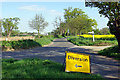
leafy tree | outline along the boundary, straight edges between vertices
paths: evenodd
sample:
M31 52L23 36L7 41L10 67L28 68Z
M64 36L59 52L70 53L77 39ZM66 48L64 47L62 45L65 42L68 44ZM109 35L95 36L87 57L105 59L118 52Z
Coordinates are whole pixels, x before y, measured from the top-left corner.
M21 20L17 17L13 18L5 18L2 20L2 24L5 32L7 35L8 38L11 34L11 33L14 29L18 29L17 25L18 25L19 22L17 21Z
M97 35L101 34L99 29L97 28L92 30L95 32L93 33Z
M109 19L107 26L109 26L110 32L115 35L118 42L119 50L120 48L120 2L103 2L99 1L101 2L87 2L85 3L87 7L97 7L99 9L99 13L102 15L103 15Z
M105 35L109 35L110 33L109 28L105 27L106 28L102 28L100 31L100 34Z
M86 33L91 30L92 30L93 26L95 29L97 27L97 23L95 19L89 19L89 17L85 14L86 13L81 10L83 9L76 8L72 9L72 7L67 8L69 9L63 9L65 10L64 17L66 21L66 27L69 28L69 29L72 34L76 34L81 33L82 30L82 33Z
M77 18L79 16L86 15L83 13L86 13L81 10L83 9L76 8L72 9L72 7L68 7L68 9L63 9L65 10L64 15L64 17L66 20L67 23L71 18Z
M80 16L76 18L71 18L68 22L69 28L71 32L73 29L74 29L76 33L77 34L78 33L82 33L80 32L84 33L88 33L87 32L92 30L92 26L93 26L97 27L94 25L98 25L97 24L94 20L90 19L87 18L89 17L84 16Z
M46 22L42 15L37 15L37 13L33 20L29 21L29 26L33 29L37 30L38 32L38 37L40 37L40 32L41 32L46 28L44 27L48 26L48 22Z

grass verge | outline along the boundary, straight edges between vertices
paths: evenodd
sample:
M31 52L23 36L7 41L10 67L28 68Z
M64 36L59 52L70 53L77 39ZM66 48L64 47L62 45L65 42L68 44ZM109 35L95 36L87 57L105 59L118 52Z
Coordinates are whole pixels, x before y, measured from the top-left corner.
M72 37L67 39L69 40L67 41L71 42L76 45L81 46L102 46L115 45L117 44L117 41L115 40L107 39L103 39L103 38L95 40L95 42L92 41L92 38L88 38L78 37Z
M42 45L36 42L36 41L28 39L29 40L25 40L11 41L2 41L2 51L12 50L13 48L13 50L26 49L32 48L37 46L41 46Z
M34 40L29 40L31 39L25 40L11 41L2 41L2 51L11 51L14 50L12 51L22 49L27 49L39 46L40 47L44 45L50 44L55 38L53 37L41 37L43 38L38 38Z
M42 37L44 38L40 38L33 40L35 41L41 45L42 46L49 44L56 38L52 37L50 38L46 37Z
M118 45L112 47L106 48L98 52L98 54L105 56L112 57L117 60L120 60L120 54L119 50Z
M3 79L6 78L34 78L32 79L37 78L60 78L65 79L72 78L79 79L77 78L84 80L105 80L99 75L88 74L80 73L68 73L64 72L65 65L63 69L62 66L63 68L62 64L56 63L52 61L48 60L34 59L25 59L21 60L9 59L3 59L2 62L3 69L2 70L2 75Z

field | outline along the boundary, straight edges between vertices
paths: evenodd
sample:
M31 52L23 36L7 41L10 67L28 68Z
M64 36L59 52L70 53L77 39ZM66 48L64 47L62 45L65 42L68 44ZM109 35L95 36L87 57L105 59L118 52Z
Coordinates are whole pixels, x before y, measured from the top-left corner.
M24 36L18 37L20 36L16 36L14 37L10 37L9 36L8 41L12 41L21 40L30 39L34 39L34 37L32 36ZM6 37L2 37L1 39L0 37L0 41L5 41L6 39Z
M116 36L110 35L95 35L95 40L93 43L92 39L92 35L79 35L81 36L73 37L68 38L68 42L69 41L76 45L81 46L104 46L113 45L117 45L117 41L115 37Z
M94 36L96 39L103 38L115 38L115 36L113 35L95 35ZM81 36L85 38L92 38L93 36L93 35L78 35L76 36Z

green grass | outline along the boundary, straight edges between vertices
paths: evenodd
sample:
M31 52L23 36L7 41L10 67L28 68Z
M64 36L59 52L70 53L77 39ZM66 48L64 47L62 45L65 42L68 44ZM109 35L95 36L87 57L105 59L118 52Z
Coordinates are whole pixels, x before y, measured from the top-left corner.
M99 74L97 75L90 74L80 73L75 73L69 72L71 73L64 72L64 68L66 67L61 65L63 64L56 63L49 60L33 59L25 59L21 60L9 59L3 59L2 62L2 75L3 79L6 78L34 78L32 79L37 78L56 78L54 79L59 78L64 78L62 79L73 78L77 79L79 78L83 80L104 80Z
M34 40L42 46L46 45L51 43L52 40L48 38L44 37L43 38L37 39Z
M9 49L19 50L20 49L27 49L39 46L40 47L44 45L50 44L55 38L52 36L43 36L45 37L34 39L36 40L29 40L31 39L25 40L11 41L2 41L2 47L3 51L7 51ZM0 41L0 43L1 43L1 42Z
M98 52L98 54L105 56L112 57L117 60L120 60L120 54L119 50L118 45L112 47L106 48Z
M16 49L14 50L21 49L27 49L32 48L37 46L41 46L41 45L33 40L27 39L29 40L25 40L11 41L2 41L2 45L3 51L5 51L9 48L10 49Z
M111 39L106 39L100 38L102 39L97 39L96 41L96 38L94 43L91 38L75 37L71 37L67 39L69 40L67 41L69 41L76 45L81 46L102 46L113 45L117 45L117 41L114 39L115 40Z

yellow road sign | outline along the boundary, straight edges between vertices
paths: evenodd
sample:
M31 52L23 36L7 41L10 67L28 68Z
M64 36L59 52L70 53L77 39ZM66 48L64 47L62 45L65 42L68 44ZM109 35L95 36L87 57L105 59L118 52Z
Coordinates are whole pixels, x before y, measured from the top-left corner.
M90 55L78 53L68 52L66 52L66 65L65 72L77 72L90 73Z

